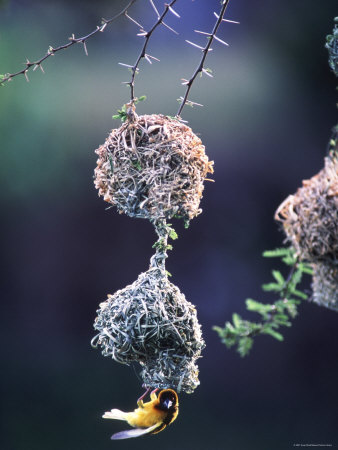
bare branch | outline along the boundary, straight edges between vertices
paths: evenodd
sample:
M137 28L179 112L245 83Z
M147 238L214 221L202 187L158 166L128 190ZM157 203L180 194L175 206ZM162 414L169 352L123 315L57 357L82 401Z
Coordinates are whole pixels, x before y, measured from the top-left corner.
M145 38L144 44L139 55L136 60L135 64L130 69L132 73L131 80L128 84L130 85L131 93L131 103L134 103L135 99L135 77L139 70L139 65L142 58L144 58L149 62L150 62L149 58L153 58L145 52L146 51L150 38L154 32L156 28L160 25L164 25L172 31L176 33L175 31L163 22L164 17L167 15L168 11L171 11L172 7L176 2L178 0L172 0L169 4L165 4L165 7L161 15L159 13L154 4L152 0L150 0L151 5L155 11L157 16L157 20L154 24L149 31L143 31L143 29L141 33L137 34Z
M127 16L129 18L127 15L128 9L138 0L131 0L120 12L110 19L102 19L102 23L101 26L97 26L95 30L85 36L75 38L74 34L70 37L68 43L55 48L51 46L48 49L45 55L39 59L35 61L31 62L27 59L26 63L24 63L25 67L21 70L15 73L6 73L0 80L0 85L7 81L10 81L16 76L23 74L28 82L27 71L32 67L30 66L40 67L43 72L41 63L51 56L54 56L54 54L71 46L77 43L83 44L84 50L87 56L88 54L86 45L86 41L97 33L99 32L103 32L107 25L109 25L114 21L123 15Z
M190 44L202 50L202 56L200 61L197 67L189 81L185 80L182 84L186 86L186 91L184 97L180 97L180 105L176 116L180 118L180 115L183 109L186 104L193 106L196 103L188 100L188 96L192 85L196 78L199 73L206 73L207 75L212 77L211 72L207 73L207 71L204 67L205 60L208 53L211 49L211 45L214 39L220 42L225 45L229 45L226 42L216 37L216 34L220 25L223 20L224 15L229 2L229 0L223 0L221 10L219 14L214 13L217 19L213 29L212 33L207 33L196 30L194 31L198 33L207 35L207 42L205 47L201 47L189 41L186 41Z

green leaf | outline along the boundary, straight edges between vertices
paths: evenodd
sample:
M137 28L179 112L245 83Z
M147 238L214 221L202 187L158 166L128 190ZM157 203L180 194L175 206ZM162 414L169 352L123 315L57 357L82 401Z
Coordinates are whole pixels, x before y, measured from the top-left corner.
M278 283L279 285L283 286L285 282L284 278L281 273L280 271L274 270L273 269L272 274L273 276Z
M303 263L300 263L299 265L299 269L304 273L312 276L313 274L313 268L307 264Z
M244 337L240 339L238 346L238 351L241 357L247 356L251 349L253 345L253 339L249 337Z
M139 171L143 170L142 169L142 168L141 164L139 160L134 161L136 160L132 161L132 163L133 167L137 169Z
M176 232L173 228L170 228L169 236L172 240L176 240L178 237L177 233Z
M280 292L281 290L281 286L279 284L275 283L266 283L268 284L263 284L262 287L263 290L268 292L272 291L276 292Z
M308 295L298 290L294 289L292 290L292 294L296 295L296 296L305 300L308 298Z
M240 317L237 313L234 313L232 316L233 323L235 327L235 328L239 328L241 325L242 321Z
M290 249L288 248L278 248L274 250L268 250L263 252L263 257L270 257L268 258L275 257L279 257L288 255L290 253Z
M268 334L275 338L276 339L283 342L284 338L282 335L271 328L267 328L262 331L264 334Z

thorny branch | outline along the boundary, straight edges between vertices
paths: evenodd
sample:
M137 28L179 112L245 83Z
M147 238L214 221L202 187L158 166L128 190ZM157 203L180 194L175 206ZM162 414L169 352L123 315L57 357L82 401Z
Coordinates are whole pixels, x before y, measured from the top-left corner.
M47 53L41 58L37 60L32 62L27 59L25 66L22 70L15 73L9 73L4 75L0 80L0 85L6 81L10 81L16 76L23 74L25 75L27 81L29 81L27 74L28 70L33 66L33 71L40 67L43 73L44 71L42 65L41 65L45 60L59 51L68 48L73 45L78 43L83 44L84 50L87 56L88 54L86 45L86 41L97 33L99 32L103 32L107 25L109 25L118 18L123 15L127 16L128 9L138 0L131 0L120 12L110 19L102 19L102 22L101 26L97 26L95 30L85 36L75 38L74 33L70 38L68 43L55 48L51 46L48 49Z
M155 11L157 15L157 20L149 31L145 31L141 25L141 32L137 35L145 38L144 44L140 53L136 60L135 65L131 66L121 63L119 64L129 68L132 74L130 82L126 82L125 84L129 85L131 90L131 103L135 102L135 77L139 70L138 66L142 58L145 58L152 65L151 59L158 60L158 59L152 56L147 54L146 51L150 38L157 27L162 24L168 28L172 31L177 34L174 30L164 23L163 20L166 15L169 11L178 17L180 16L171 8L176 2L178 0L172 0L169 4L165 4L165 7L161 15L159 13L154 4L152 0L150 0L151 4ZM138 25L140 25L137 22L130 18L129 19L131 20Z
M211 76L204 68L204 63L213 41L215 39L225 45L229 45L220 40L216 35L218 29L222 21L227 21L223 19L229 0L223 0L221 10L218 16L215 12L217 20L213 29L212 33L206 33L197 31L195 32L207 35L207 43L204 48L197 45L188 41L187 42L192 45L202 50L202 56L200 61L195 71L190 80L183 80L183 85L186 85L186 91L184 97L179 98L181 102L176 116L179 117L186 103L189 103L190 105L197 104L188 100L188 96L193 83L199 73L205 73ZM229 22L237 23L239 22L230 21Z

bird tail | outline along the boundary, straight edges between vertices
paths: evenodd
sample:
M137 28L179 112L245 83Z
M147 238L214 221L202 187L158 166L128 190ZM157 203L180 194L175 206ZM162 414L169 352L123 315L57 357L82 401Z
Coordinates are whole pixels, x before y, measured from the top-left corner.
M108 419L113 419L127 421L127 419L128 413L122 411L118 409L112 409L111 411L105 412L103 416L101 417Z

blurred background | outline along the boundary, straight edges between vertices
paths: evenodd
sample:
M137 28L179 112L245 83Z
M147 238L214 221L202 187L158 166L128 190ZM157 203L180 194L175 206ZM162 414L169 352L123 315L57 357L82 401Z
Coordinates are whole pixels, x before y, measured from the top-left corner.
M2 450L83 450L130 449L239 450L286 450L297 444L328 444L338 448L337 412L338 342L338 314L304 302L292 327L282 331L286 339L281 343L269 337L258 337L249 356L243 359L223 345L211 326L224 324L235 311L252 320L259 320L245 311L244 300L248 297L267 302L275 299L261 292L260 284L270 281L270 272L277 264L261 257L262 251L282 245L284 237L272 217L281 201L321 168L336 115L334 92L337 83L326 62L325 35L331 32L337 9L336 0L283 2L231 0L226 17L242 24L223 24L218 35L230 44L229 49L216 42L205 66L213 70L214 78L197 78L189 98L205 106L185 109L182 116L202 138L209 158L215 161L215 183L207 183L202 202L203 213L185 230L181 223L172 222L179 235L167 263L173 281L197 307L207 346L199 362L201 386L191 395L180 395L180 418L160 435L119 442L110 441L111 434L124 428L124 423L101 420L102 413L114 407L131 411L142 392L139 369L117 364L90 347L96 308L106 295L126 286L148 267L155 235L148 221L132 219L107 208L93 187L94 151L103 142L111 129L120 125L110 117L129 99L129 91L121 82L129 80L129 72L117 63L133 64L142 46L137 26L123 17L87 42L88 58L79 44L48 59L43 66L46 73L29 72L29 84L22 75L0 89L0 183L2 259L1 270L1 425L0 446ZM10 0L0 2L0 73L19 71L25 59L38 59L52 46L64 45L73 32L77 38L93 31L102 18L110 18L126 5L127 1L52 1ZM199 51L185 43L185 39L204 45L205 39L195 34L193 29L212 30L220 0L180 0L175 7L182 19L170 15L166 21L181 34L177 36L163 27L155 32L148 51L162 61L151 66L144 60L136 83L136 95L147 95L147 100L138 105L137 112L175 115L178 107L177 98L185 92L179 79L191 77L200 57ZM129 14L148 28L156 18L148 1L138 0ZM164 1L154 0L160 11Z

